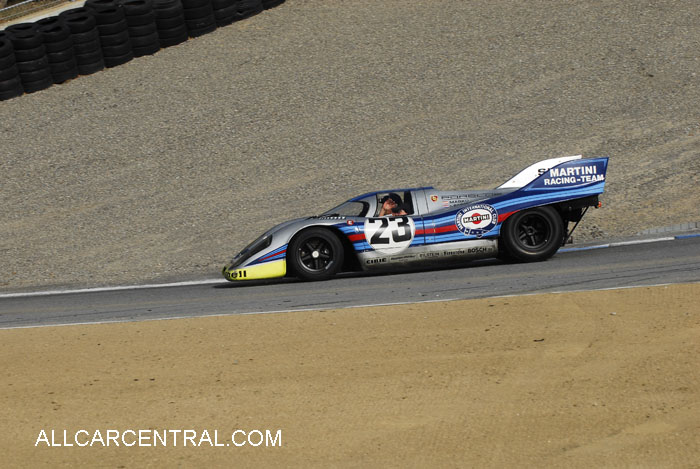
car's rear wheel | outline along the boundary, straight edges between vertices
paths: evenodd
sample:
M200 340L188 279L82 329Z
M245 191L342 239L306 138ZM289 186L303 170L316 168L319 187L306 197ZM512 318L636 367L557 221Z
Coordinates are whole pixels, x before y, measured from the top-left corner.
M563 238L563 222L557 211L550 207L537 207L537 208L521 211L508 218L501 230L501 240L506 254L513 259L524 262L530 262L546 260L554 254L562 244Z
M290 244L287 254L288 261L294 274L305 280L325 280L336 274L340 269L343 263L344 253L342 244L336 235L327 229L319 228L312 228L302 232L295 237Z

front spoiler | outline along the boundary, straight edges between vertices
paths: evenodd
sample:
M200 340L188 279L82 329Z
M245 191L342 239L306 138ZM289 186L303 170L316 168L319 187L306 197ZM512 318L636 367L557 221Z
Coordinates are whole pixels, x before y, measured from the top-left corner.
M230 281L239 281L265 279L284 277L286 274L286 260L284 259L274 261L240 268L235 268L231 269L226 266L223 268L222 273L225 278Z

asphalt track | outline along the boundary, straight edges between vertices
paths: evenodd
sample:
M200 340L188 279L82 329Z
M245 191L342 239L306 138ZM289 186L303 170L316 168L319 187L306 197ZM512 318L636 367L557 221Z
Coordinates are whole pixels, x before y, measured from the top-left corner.
M395 274L348 274L326 282L307 283L290 279L251 283L214 283L163 288L149 288L6 298L0 298L0 328L134 321L202 316L345 308L373 305L438 301L555 292L589 290L676 283L700 282L700 236L659 242L560 252L547 262L528 264L505 264L495 260L475 262L465 267Z

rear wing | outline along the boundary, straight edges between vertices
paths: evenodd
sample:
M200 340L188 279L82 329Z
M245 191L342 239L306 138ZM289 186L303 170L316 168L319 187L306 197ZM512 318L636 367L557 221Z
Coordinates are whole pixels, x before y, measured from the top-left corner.
M520 188L525 186L550 169L562 163L581 159L583 155L577 155L575 156L571 156L555 158L540 161L529 166L501 185L496 188L498 189L511 189Z
M573 192L579 192L588 195L593 195L602 193L604 189L608 160L607 156L602 158L580 159L570 160L545 170L535 179L520 189L524 191L538 191L549 190Z
M548 168L542 168L541 174L522 187L501 196L485 201L498 210L499 214L509 214L521 210L534 207L577 200L581 202L580 207L598 204L597 196L604 191L608 161L607 157L584 159L580 157L570 157L564 162Z

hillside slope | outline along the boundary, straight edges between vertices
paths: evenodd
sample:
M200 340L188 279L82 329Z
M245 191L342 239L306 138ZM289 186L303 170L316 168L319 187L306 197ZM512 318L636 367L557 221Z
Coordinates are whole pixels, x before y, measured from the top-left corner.
M646 228L700 220L700 59L700 8L691 2L667 0L643 5L633 0L577 2L499 0L494 2L289 0L279 7L152 56L0 104L0 258L0 289L61 285L116 284L186 276L216 275L222 264L263 230L287 218L315 213L360 192L394 186L493 187L537 159L572 154L611 157L604 207L583 221L578 239L633 234Z

